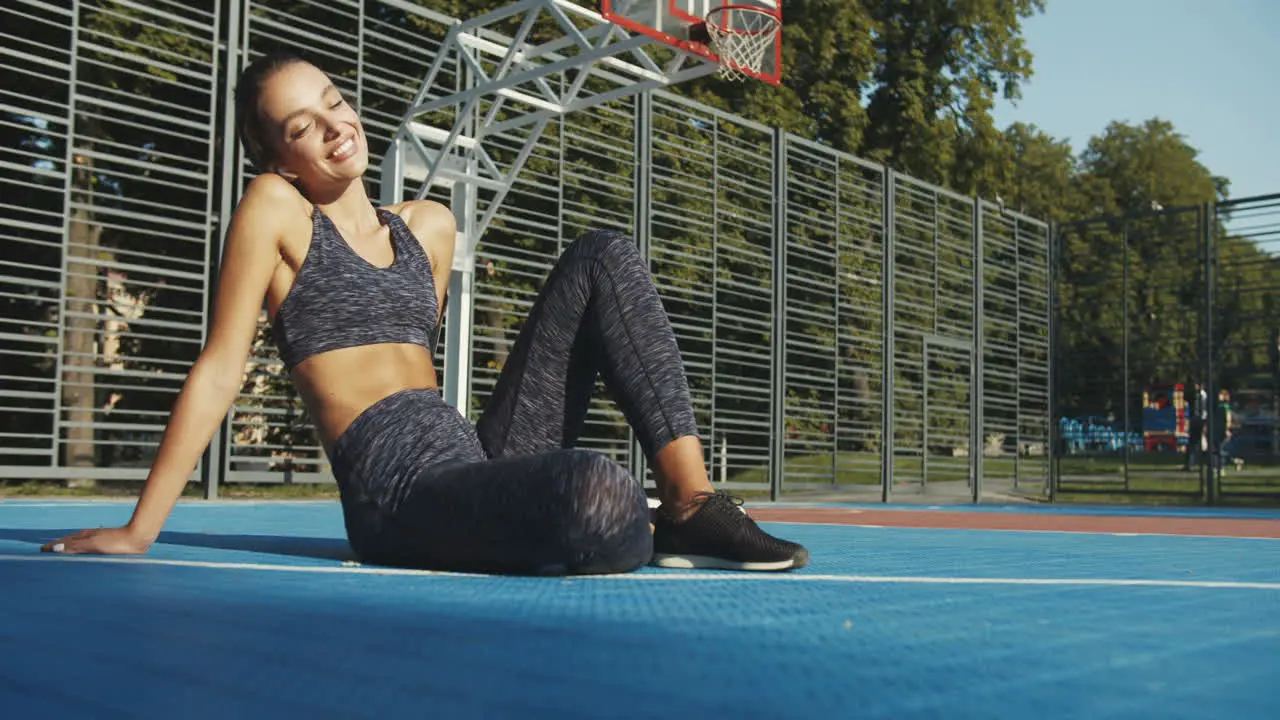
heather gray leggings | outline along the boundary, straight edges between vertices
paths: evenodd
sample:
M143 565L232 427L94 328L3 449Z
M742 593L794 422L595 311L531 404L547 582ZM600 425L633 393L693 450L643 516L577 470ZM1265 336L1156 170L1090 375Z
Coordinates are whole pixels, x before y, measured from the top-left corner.
M600 373L649 457L678 437L697 434L688 387L674 334L644 262L630 239L618 233L594 230L568 247L551 273L519 335L488 404L475 429L434 390L410 390L390 395L363 412L335 443L332 461L340 486L348 537L359 558L368 563L459 571L534 574L623 572L645 564L653 553L646 500L640 484L621 466L597 453L571 448L582 430L596 378Z

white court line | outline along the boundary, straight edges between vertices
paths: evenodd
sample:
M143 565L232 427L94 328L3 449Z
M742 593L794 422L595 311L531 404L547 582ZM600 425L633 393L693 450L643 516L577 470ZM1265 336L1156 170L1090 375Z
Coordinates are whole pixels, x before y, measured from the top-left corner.
M896 576L772 573L724 572L718 573L630 573L624 574L557 576L548 579L579 581L614 580L653 582L676 581L734 581L819 582L876 584L1007 585L1031 585L1132 587L1136 586L1280 590L1280 582L1202 581L1084 578L1008 578ZM0 555L0 561L39 562L77 562L153 565L232 570L247 570L300 573L482 578L495 577L488 575L352 565L328 565L308 566L256 563L238 563L107 556L42 554L38 555Z

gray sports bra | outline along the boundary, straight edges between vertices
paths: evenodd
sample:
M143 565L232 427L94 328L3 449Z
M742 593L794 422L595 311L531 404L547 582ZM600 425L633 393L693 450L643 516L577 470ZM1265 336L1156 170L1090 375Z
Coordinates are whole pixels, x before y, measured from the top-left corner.
M389 268L378 268L357 254L326 215L314 207L311 245L291 289L280 307L272 324L272 335L287 371L313 355L336 349L382 343L415 343L434 351L438 334L438 304L430 259L398 214L379 208L377 212L383 223L389 226L395 257Z

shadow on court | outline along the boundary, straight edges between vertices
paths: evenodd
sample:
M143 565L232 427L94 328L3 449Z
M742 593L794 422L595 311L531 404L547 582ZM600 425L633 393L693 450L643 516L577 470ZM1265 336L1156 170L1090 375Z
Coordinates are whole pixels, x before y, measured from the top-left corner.
M345 539L263 535L197 533L182 532L162 532L156 543L161 544L229 550L340 561L357 560L355 555ZM37 548L52 540L77 532L83 528L43 529L24 529L0 528L0 540L11 540L31 543Z

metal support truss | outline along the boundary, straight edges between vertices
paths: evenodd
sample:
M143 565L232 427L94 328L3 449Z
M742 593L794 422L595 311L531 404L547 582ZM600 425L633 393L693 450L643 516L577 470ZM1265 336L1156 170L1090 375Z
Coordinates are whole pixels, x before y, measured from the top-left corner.
M452 25L396 133L397 146L404 152L404 178L417 183L416 198L425 197L433 185L463 183L487 192L484 215L473 225L476 236L484 234L548 122L565 114L658 87L664 87L715 72L719 65L682 51L676 51L646 35L630 33L594 11L565 0L523 0L508 7ZM667 49L670 56L662 65L653 49ZM549 31L558 38L535 42ZM507 27L516 29L510 38L501 33ZM441 86L454 88L452 93L440 95Z
M472 284L477 243L498 212L548 123L564 114L716 72L719 64L671 47L647 35L631 33L592 10L565 0L522 0L507 7L452 25L393 137L383 164L382 200L386 203L401 202L412 186L415 198L424 199L435 186L451 188L459 231L454 260L450 299L445 364L446 401L465 412L469 395L469 328L473 312Z

